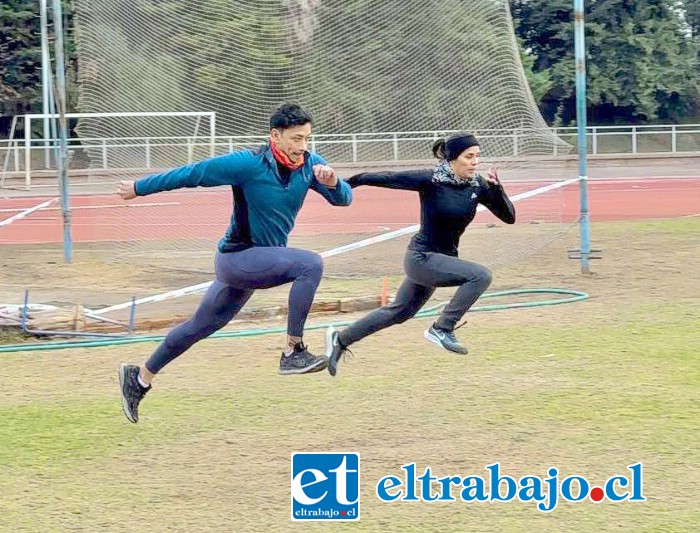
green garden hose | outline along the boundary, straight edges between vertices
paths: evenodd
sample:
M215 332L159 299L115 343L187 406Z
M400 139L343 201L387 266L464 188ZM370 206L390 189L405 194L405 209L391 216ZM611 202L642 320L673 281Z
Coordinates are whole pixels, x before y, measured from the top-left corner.
M559 298L528 302L475 306L469 312L483 312L510 309L539 307L577 302L587 299L589 295L583 292L563 289L545 288L543 289L526 289L508 290L486 293L481 296L480 300L508 296L528 294L543 294L568 295L568 298ZM79 341L61 341L40 343L13 344L0 346L0 353L5 353L82 348L91 348L133 344L147 342L161 342L165 337L161 335L155 336L143 335L99 340ZM256 336L274 333L286 333L286 327L276 327L227 332L217 332L207 338L226 338ZM438 309L445 306L447 302L443 302L423 309L416 314L414 318L423 318L440 315ZM330 326L341 327L353 323L347 320L306 326L305 330L323 329Z

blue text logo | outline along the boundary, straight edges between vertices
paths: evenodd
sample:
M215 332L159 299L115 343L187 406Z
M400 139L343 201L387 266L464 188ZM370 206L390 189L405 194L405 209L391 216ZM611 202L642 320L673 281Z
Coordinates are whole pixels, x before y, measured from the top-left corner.
M360 459L358 453L293 453L291 475L291 520L321 520L352 521L360 519Z
M376 487L376 494L381 501L423 502L442 501L453 502L459 500L466 502L507 502L517 500L524 502L534 502L540 511L551 512L558 506L560 500L568 502L578 502L588 499L594 502L600 502L605 499L611 502L642 502L647 500L643 495L643 476L642 463L628 465L629 474L609 477L604 484L597 486L589 482L585 477L574 475L559 480L559 471L556 467L549 468L545 478L533 475L517 478L501 473L500 463L494 463L486 466L487 476L472 475L468 476L455 475L437 476L429 466L419 475L415 463L402 465L402 476L392 475L380 479Z

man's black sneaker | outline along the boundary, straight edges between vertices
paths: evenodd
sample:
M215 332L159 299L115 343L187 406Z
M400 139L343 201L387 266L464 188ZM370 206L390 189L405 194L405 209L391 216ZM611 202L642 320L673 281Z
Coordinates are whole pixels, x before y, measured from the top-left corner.
M316 356L310 353L305 345L300 342L295 345L292 354L287 356L283 351L280 359L279 374L285 375L290 374L300 374L316 372L320 371L326 368L328 362L326 356Z
M331 376L335 376L337 372L337 367L341 358L351 352L339 342L339 334L331 325L326 332L326 341L328 361L328 370Z
M424 335L427 340L434 343L444 349L454 353L463 354L468 354L468 349L459 343L453 331L444 330L437 327L433 324L429 329L424 332Z
M138 381L139 367L134 365L129 365L122 363L119 369L119 377L122 401L123 410L128 420L134 423L138 423L138 408L139 404L146 394L152 387L144 388Z

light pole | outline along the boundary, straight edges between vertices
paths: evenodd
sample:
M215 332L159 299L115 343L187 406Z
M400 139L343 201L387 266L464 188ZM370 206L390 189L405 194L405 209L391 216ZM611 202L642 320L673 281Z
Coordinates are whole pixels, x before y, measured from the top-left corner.
M53 11L55 38L56 85L55 96L58 119L59 149L57 159L57 167L63 224L63 238L64 260L67 264L72 262L72 253L71 216L69 202L68 158L68 127L66 115L67 100L65 76L65 66L62 9L61 0L53 0Z
M590 229L587 184L588 180L587 171L587 138L586 134L587 124L586 85L585 38L585 21L584 0L574 0L575 59L576 65L576 118L578 141L577 139L580 186L580 250L581 272L585 274L590 273Z

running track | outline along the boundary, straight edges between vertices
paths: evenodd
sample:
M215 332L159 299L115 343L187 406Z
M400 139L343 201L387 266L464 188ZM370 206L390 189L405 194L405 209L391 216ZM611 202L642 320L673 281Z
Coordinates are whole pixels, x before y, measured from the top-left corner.
M222 188L187 190L158 194L125 203L115 195L75 196L71 198L73 238L75 242L187 239L193 238L218 239L226 230L232 205L230 189ZM655 178L590 181L588 187L592 222L700 216L700 177L694 178ZM372 233L409 226L418 222L419 206L417 193L364 187L355 190L353 204L349 207L332 207L314 192L310 192L298 218L294 233L298 235L326 233ZM58 202L3 226L2 221L53 197L25 197L21 198L0 199L0 244L56 243L62 241L62 225ZM579 207L579 187L575 184L567 187L516 203L519 224L533 221L552 222L570 222L576 219ZM514 183L505 185L510 196L539 187L541 183ZM481 213L476 222L487 222L494 219L490 214Z

